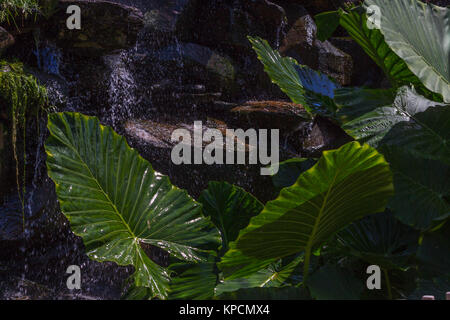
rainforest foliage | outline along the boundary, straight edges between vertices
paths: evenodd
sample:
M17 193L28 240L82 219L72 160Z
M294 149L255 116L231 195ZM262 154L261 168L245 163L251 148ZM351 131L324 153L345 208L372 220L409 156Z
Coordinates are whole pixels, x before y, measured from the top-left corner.
M391 84L390 88L342 88L330 78L278 53L265 40L255 37L249 39L267 74L293 102L302 104L311 117L325 116L341 126L354 140L335 150L325 151L319 159L291 159L280 164L280 171L273 178L274 185L280 190L277 198L264 204L243 189L224 182L210 182L197 201L172 184L167 177L157 172L111 128L101 125L97 118L71 112L51 113L48 118L49 136L45 144L48 174L54 182L61 209L70 222L73 232L83 239L89 258L99 261L112 261L120 265L133 265L135 270L124 298L131 299L334 299L417 298L426 293L441 297L450 287L450 117L450 32L450 9L427 5L415 0L366 0L362 6L350 6L316 16L319 36L324 41L340 24L382 70ZM32 93L34 101L44 104L44 90L18 70L19 76L1 82L2 96L10 97L11 112L20 120L30 102L20 92ZM365 286L368 265L378 265L383 271L382 290L369 291ZM170 253L169 267L161 266L148 257L144 249L149 246ZM382 10L380 28L368 28L366 7L376 5Z

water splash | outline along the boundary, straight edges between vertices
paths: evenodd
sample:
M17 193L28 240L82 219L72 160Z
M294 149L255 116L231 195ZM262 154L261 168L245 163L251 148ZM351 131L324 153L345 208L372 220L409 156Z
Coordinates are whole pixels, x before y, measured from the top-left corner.
M121 123L123 119L128 119L132 117L134 112L134 108L137 104L138 101L136 92L137 86L136 82L132 73L127 65L127 58L129 57L130 53L126 51L119 52L121 53L105 56L104 59L105 63L110 69L111 73L109 79L109 83L108 87L110 111L107 120L116 128Z

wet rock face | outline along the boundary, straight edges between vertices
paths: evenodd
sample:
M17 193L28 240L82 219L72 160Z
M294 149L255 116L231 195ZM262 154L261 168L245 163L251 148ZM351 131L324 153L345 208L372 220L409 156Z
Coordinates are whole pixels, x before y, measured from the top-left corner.
M277 101L250 101L236 107L231 110L239 126L246 129L251 128L282 129L287 134L297 131L306 124L310 123L311 119L302 105L287 102Z
M143 14L145 26L149 28L153 31L164 33L172 33L175 31L177 23L184 9L190 0L108 0L111 2L118 3L139 9Z
M349 85L352 79L353 67L353 61L351 56L332 45L329 41L322 42L316 38L317 28L313 18L310 15L306 14L297 19L293 24L287 33L280 48L281 53L292 57L299 61L301 64L305 64L314 69L322 72L334 78L342 85Z
M5 28L0 27L0 57L2 54L6 49L14 44L14 37L8 32L4 29Z
M143 27L143 15L138 9L131 7L106 1L72 0L60 0L59 9L56 14L52 16L49 24L45 32L46 39L54 40L58 46L65 48L69 48L80 54L101 55L114 50L126 48L135 44L139 30ZM69 5L76 5L80 7L82 15L81 18L81 30L69 30L66 25L66 21L68 17L66 10Z
M267 40L273 47L277 48L285 32L286 16L285 10L271 1L263 0L191 0L185 7L177 22L176 33L178 40L188 43L195 43L209 48L233 59L236 70L236 84L242 96L255 96L261 90L282 97L280 90L273 85L264 73L262 65L256 58L247 38L248 35L259 36Z
M215 84L215 86L208 86L214 90L228 90L233 88L236 74L236 69L231 59L207 47L192 43L180 43L178 44L171 45L155 53L155 56L158 57L158 61L163 64L169 64L171 63L176 66L180 64L180 60L183 64L183 69L191 68L193 72L187 72L190 76L190 78L198 78L198 82L205 83Z
M246 48L251 49L247 39L248 35L260 36L275 44L280 37L282 31L281 29L286 17L283 8L267 0L246 1L242 0L238 1L224 0L191 0L185 10L178 27L178 32L182 41L194 42L214 47L228 48L231 50Z

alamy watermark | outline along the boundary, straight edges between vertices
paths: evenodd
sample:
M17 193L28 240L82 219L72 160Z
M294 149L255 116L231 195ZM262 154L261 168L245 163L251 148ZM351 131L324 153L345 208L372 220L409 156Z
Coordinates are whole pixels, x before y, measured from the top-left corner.
M366 273L371 275L367 278L366 285L369 290L373 290L375 289L380 290L381 288L381 270L379 266L377 265L371 265L367 267Z
M81 28L81 10L79 6L75 5L71 5L67 7L66 13L71 15L67 18L66 23L66 25L69 30L71 30L75 29L80 30Z
M270 167L262 167L260 170L261 175L266 175L277 174L279 167L279 129L249 129L245 131L242 129L226 129L224 134L221 130L208 128L204 129L201 121L195 121L193 132L182 128L174 130L171 136L171 140L178 143L173 148L171 154L171 159L173 163L177 165L184 164L205 164L209 165L218 164L245 164L248 157L248 164L253 165L259 164L264 165L270 165Z
M66 273L71 275L67 278L66 284L68 289L71 290L77 289L81 289L81 270L79 266L77 265L71 265L67 268Z

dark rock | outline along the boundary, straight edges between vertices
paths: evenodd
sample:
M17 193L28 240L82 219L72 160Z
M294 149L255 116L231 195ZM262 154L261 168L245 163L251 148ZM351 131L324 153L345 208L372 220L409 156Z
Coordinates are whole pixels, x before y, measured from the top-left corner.
M164 33L174 33L178 20L187 4L191 0L109 0L109 1L137 8L143 13L145 27L151 28L154 31L158 31Z
M7 31L4 28L0 27L0 57L6 49L14 44L15 41L13 36Z
M351 75L350 86L359 86L380 87L385 76L381 69L376 64L364 51L351 37L331 37L329 40L333 45L352 57L353 61L358 62L353 64L353 71Z
M44 33L46 39L54 40L59 47L72 49L77 54L101 55L114 50L126 48L134 45L136 41L138 32L141 30L144 24L142 14L138 9L120 4L105 1L75 0L60 0L59 9L56 14L52 16ZM67 16L66 9L70 5L76 5L80 7L82 15L81 30L69 30L66 25Z
M350 55L345 53L334 46L328 41L322 42L316 38L317 31L317 27L313 19L310 15L304 15L296 20L284 38L280 49L280 53L290 56L296 59L299 63L307 65L312 68L328 75L334 78L342 85L346 85L350 84L353 71L353 61Z
M240 127L245 129L249 128L280 129L287 134L294 132L302 128L311 121L311 118L306 111L301 105L287 102L275 101L250 101L232 109L231 112L236 115Z
M225 48L232 50L245 48L246 49L251 49L247 39L247 35L260 36L266 39L275 46L281 36L282 28L285 22L286 18L284 10L280 7L269 1L265 0L247 1L243 0L234 1L224 0L192 0L186 8L182 16L178 25L178 32L182 41L200 43L214 48L218 47Z
M204 83L208 83L208 87L214 90L227 89L231 89L235 86L234 82L235 78L236 70L231 59L214 51L207 47L192 43L178 43L170 46L155 53L160 63L172 63L176 68L181 62L183 70L192 78L199 78L197 82ZM188 68L192 67L192 71Z
M291 0L272 0L276 3L283 7L286 11L293 10L297 4L298 5L302 6L308 10L311 14L315 15L322 12L335 10L347 3L352 3L356 4L362 1L360 0L296 0L295 2Z
M142 79L148 83L148 75L158 74L154 82L161 81L158 79L177 77L172 80L190 84L200 83L205 85L208 92L220 92L224 95L222 99L232 100L243 99L240 97L259 96L262 91L270 95L275 91L278 97L283 97L281 91L272 84L265 74L261 63L257 60L246 35L259 35L270 41L276 47L282 38L285 21L284 11L279 7L268 1L246 1L216 0L212 1L198 0L192 0L188 2L169 1L160 6L160 10L172 10L173 6L180 5L180 9L176 9L176 32L160 32L147 25L140 34L137 48L140 52L140 69L149 71L142 72ZM171 63L173 67L163 70L166 63L152 53L169 51L172 59ZM189 52L184 58L176 51L181 49L185 52L195 48L195 56L201 55L201 59L191 59ZM206 71L204 67L206 61L219 63L215 70L222 69L217 78L217 72L211 69L211 64ZM148 13L154 1L150 1L139 8ZM149 105L152 99L147 99L147 93L143 93L143 100L147 100ZM220 57L219 61L215 62L209 58ZM230 74L234 78L229 86ZM224 67L220 64L225 61ZM223 77L224 70L227 74Z
M136 148L143 157L149 161L156 170L170 177L172 183L178 187L186 189L190 195L197 198L204 189L206 189L209 181L227 181L242 187L253 194L261 200L266 201L274 198L276 194L271 181L270 176L261 176L260 171L261 165L239 165L215 164L211 165L201 164L188 164L174 165L171 159L171 153L173 146L178 143L171 140L171 135L174 130L181 128L193 133L193 123L186 119L182 120L164 117L166 118L152 121L131 120L126 122L125 129L127 139L132 147ZM217 129L225 136L228 127L226 123L220 120L210 118L203 122L203 130L210 129ZM244 143L246 141L240 141L245 144L246 158L247 159L250 146ZM207 144L203 141L203 148ZM191 145L193 145L193 140L190 141ZM224 144L224 155L226 151Z
M336 149L348 142L354 140L344 132L338 125L327 119L319 116L317 116L314 121L311 131L307 138L303 141L304 156L309 157L320 157L323 151L328 150Z

